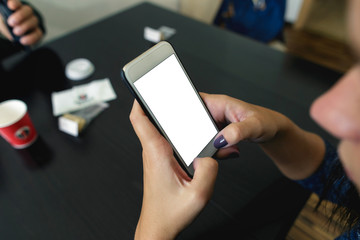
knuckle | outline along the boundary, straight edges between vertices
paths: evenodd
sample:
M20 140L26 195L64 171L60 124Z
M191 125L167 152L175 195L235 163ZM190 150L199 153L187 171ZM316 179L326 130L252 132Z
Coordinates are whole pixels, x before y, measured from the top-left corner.
M230 97L227 97L229 96L222 94L218 94L220 95L216 95L218 96L220 100L225 100Z
M263 125L261 124L262 122L261 116L258 114L254 114L252 118L251 119L251 120L255 126L260 127Z
M25 9L23 10L27 12L27 14L33 14L33 10L30 6L25 4L26 5L22 5L22 8Z
M231 124L230 129L229 128L227 139L228 137L228 141L235 142L239 139L242 139L243 137L243 132L240 126L241 125L234 123L236 124Z
M33 22L35 26L38 26L39 24L39 19L35 16L33 16Z
M43 32L38 28L37 27L36 31L38 39L42 38L43 36Z

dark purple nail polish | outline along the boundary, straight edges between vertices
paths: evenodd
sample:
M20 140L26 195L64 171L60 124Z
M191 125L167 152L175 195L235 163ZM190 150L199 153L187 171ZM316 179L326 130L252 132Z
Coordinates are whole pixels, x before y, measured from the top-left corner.
M219 149L220 148L221 148L227 145L228 143L225 139L223 135L219 136L219 137L215 139L214 143L214 147Z

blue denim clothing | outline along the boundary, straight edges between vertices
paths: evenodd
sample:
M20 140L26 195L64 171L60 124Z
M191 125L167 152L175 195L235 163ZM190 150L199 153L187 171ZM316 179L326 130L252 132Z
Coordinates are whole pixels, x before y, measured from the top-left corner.
M223 0L219 10L215 17L214 24L217 25L223 26L228 29L259 41L267 43L282 35L282 30L285 22L284 20L286 5L286 0L265 0L259 1L254 6L254 1L248 0Z
M295 181L305 188L310 190L318 195L321 195L323 191L326 182L329 177L332 170L339 162L338 155L336 149L332 145L325 141L326 145L326 153L323 162L317 171L311 176L303 180ZM326 199L334 203L339 204L339 199L346 198L346 193L351 186L351 182L347 177L344 171L342 171L342 175L335 183L327 195ZM337 238L335 240L351 240L360 239L360 234L358 229L351 229L349 233L345 233Z

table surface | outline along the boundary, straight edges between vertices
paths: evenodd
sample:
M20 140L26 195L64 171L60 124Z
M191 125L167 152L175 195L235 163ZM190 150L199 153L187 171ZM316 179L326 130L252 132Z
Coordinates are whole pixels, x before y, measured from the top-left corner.
M203 92L225 94L280 111L291 118L302 127L328 137L309 117L308 109L312 101L337 80L340 74L300 59L274 50L262 44L221 29L201 23L167 10L145 3L124 11L55 40L42 47L56 56L61 71L47 73L50 82L59 81L65 83L63 88L97 79L109 78L117 95L117 99L110 102L110 107L98 116L78 139L58 131L57 120L53 115L49 91L32 90L28 95L18 96L28 104L30 115L40 135L40 139L32 149L21 151L13 150L4 140L0 140L0 239L132 239L141 207L142 193L142 171L141 146L133 131L128 117L132 106L133 98L119 77L122 66L152 45L143 39L143 30L146 25L155 28L165 25L176 29L176 35L169 39L198 90ZM231 236L241 233L244 239L275 239L283 237L307 198L309 194L294 183L283 177L270 160L255 143L239 143L240 157L219 162L219 173L212 199L194 223L180 234L179 239L206 239ZM87 58L94 63L96 70L91 79L76 83L66 80L63 71L65 64L78 57ZM54 68L49 58L49 69Z

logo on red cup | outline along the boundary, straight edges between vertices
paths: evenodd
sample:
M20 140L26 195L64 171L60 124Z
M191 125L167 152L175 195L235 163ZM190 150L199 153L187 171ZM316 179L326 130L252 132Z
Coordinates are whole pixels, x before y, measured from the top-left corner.
M24 148L30 145L35 141L37 137L37 133L27 112L27 107L25 103L19 100L7 100L7 101L0 103L0 134L15 148Z
M15 132L15 137L19 138L20 139L25 139L29 137L31 132L29 127L27 126L23 126L25 127L22 127L18 130Z

